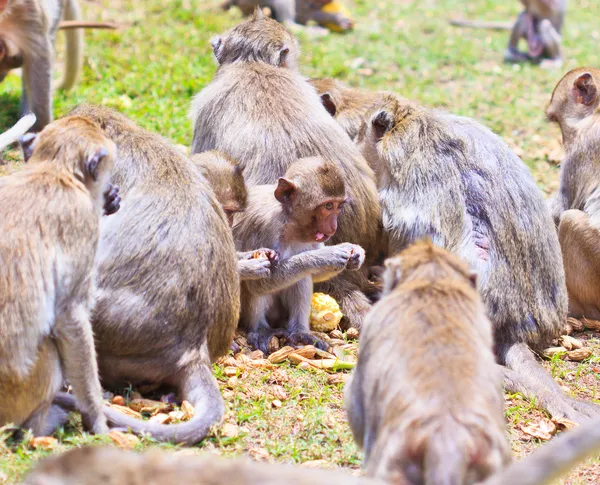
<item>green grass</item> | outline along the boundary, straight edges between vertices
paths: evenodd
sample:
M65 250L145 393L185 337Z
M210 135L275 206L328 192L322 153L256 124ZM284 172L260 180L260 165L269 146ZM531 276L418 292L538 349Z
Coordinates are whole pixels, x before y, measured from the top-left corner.
M498 20L510 20L519 12L519 1L480 0L469 2L463 0L377 1L357 0L352 6L357 26L354 33L315 39L301 34L302 72L311 77L334 76L361 88L391 90L429 106L476 118L506 139L521 155L546 193L557 188L558 129L545 121L544 110L553 88L564 72L579 65L599 66L600 2L589 0L571 2L564 35L566 62L563 70L546 71L533 66L501 63L508 33L450 27L448 18L459 17ZM87 20L111 20L131 24L127 29L115 32L100 31L88 32L83 80L73 91L55 95L55 116L62 116L80 102L103 103L117 108L146 128L160 133L179 144L190 145L192 133L188 112L192 97L210 81L216 69L209 43L210 37L234 25L241 18L237 10L225 13L213 8L217 1L108 1L83 3ZM210 451L226 455L246 453L255 458L298 463L321 460L331 465L358 468L361 456L354 446L343 410L342 384L321 373L307 373L283 364L273 371L260 369L243 370L235 383L216 370L228 405L225 422L237 426L239 436L223 436L218 429L194 452ZM546 364L560 383L570 388L573 395L598 400L598 356L580 365L556 359ZM0 438L0 484L18 481L34 462L50 452L32 449L28 444ZM544 414L518 396L507 396L508 427L515 454L527 454L540 443L536 440L530 441L517 425L542 418ZM11 74L0 87L0 131L13 124L19 114L20 78ZM59 444L53 453L86 443L110 443L107 437L92 437L82 433L75 416L72 423L59 433ZM571 474L566 484L585 484L600 480L600 466L596 461ZM0 164L0 174L20 165L18 150L6 152L7 165ZM273 398L281 393L280 385L287 395L280 408L273 407ZM137 449L158 446L173 448L146 439L137 444ZM589 343L599 355L600 341L595 337ZM60 69L61 49L59 45L57 73Z

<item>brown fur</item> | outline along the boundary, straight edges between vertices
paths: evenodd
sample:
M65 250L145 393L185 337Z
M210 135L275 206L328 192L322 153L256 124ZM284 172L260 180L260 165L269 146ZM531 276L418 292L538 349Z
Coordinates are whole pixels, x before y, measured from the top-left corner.
M209 453L198 456L190 456L158 450L154 450L143 454L139 454L106 447L88 447L72 450L64 454L43 460L25 480L24 485L99 485L103 484L136 485L169 485L173 484L200 485L276 485L284 483L288 485L328 485L335 483L346 485L384 485L383 482L362 477L356 477L349 473L341 471L309 469L303 467L277 464L257 463L244 458L224 459Z
M273 267L268 278L243 282L241 327L248 332L248 340L250 344L266 352L270 338L275 334L285 336L291 345L313 343L321 348L326 348L325 344L310 334L308 326L313 285L313 281L325 281L345 269L358 270L364 261L364 251L358 246L346 243L324 247L322 235L333 237L346 195L342 172L335 163L316 157L302 159L291 165L284 177L280 178L278 184L252 187L249 193L249 202L247 212L236 216L233 231L238 251L247 251L261 246L274 248L282 259ZM331 210L325 209L328 204L332 206Z
M97 125L77 116L62 119L46 127L35 142L29 166L20 172L0 179L0 335L0 426L11 422L33 430L35 435L47 435L65 421L65 415L51 405L53 396L61 387L65 377L70 381L81 409L86 413L91 431L98 433L107 432L89 315L94 301L93 265L99 238L99 220L105 205L104 193L111 188L108 180L116 150L114 144L104 136Z
M548 119L558 124L561 128L566 155L561 167L560 186L558 193L551 202L555 222L560 223L559 236L563 255L569 298L569 311L572 316L600 319L600 288L597 284L600 264L600 248L597 242L600 235L600 206L598 202L600 191L600 70L592 68L577 68L566 74L556 86L546 112Z
M386 262L384 297L375 305L366 322L361 335L359 361L346 390L346 402L350 423L357 443L364 448L366 471L369 476L383 479L391 483L454 484L474 483L499 470L510 457L504 429L503 404L500 369L496 366L493 352L491 325L484 306L474 286L474 276L466 262L429 242L417 242Z
M103 381L108 387L144 383L167 384L176 388L181 398L190 401L197 413L191 421L178 425L159 425L124 417L110 408L105 409L111 425L129 427L136 433L147 432L159 440L193 444L204 438L212 425L220 421L225 406L212 373L211 363L229 350L239 315L239 283L233 239L224 214L208 183L188 157L161 137L140 128L123 115L107 108L96 106L80 106L72 112L96 121L117 145L120 153L115 162L114 179L122 187L123 207L110 223L102 226L98 259L99 293L92 323L96 337L100 372ZM69 405L68 397L61 395L61 404Z
M195 126L192 153L216 149L230 154L243 167L245 180L249 187L276 182L298 158L317 156L330 160L342 168L349 201L333 243L348 242L360 244L374 263L379 257L380 212L373 173L341 128L331 118L324 109L314 89L296 69L297 43L293 36L275 21L257 14L212 41L220 65L214 80L196 96L192 110ZM371 304L361 290L368 286L366 266L363 271L345 274L328 283L319 286L319 290L330 294L338 300L347 319L344 325L359 327Z
M0 6L0 82L14 68L23 66L23 114L31 111L38 117L32 131L39 131L52 120L52 80L53 46L60 19L64 16L65 20L77 20L80 16L79 8L76 0L9 0ZM75 85L81 69L83 50L83 35L81 30L72 30L67 32L67 59L64 78L58 87L62 89L70 89Z

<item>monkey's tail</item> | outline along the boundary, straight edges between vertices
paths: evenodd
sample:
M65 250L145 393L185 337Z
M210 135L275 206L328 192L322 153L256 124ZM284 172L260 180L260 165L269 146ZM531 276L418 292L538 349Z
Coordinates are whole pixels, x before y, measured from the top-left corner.
M513 463L505 469L478 485L548 485L552 483L562 475L570 470L582 461L600 451L600 418L596 418L575 429L564 433L536 451L530 456L518 462Z
M70 29L65 30L66 42L66 51L65 72L63 78L60 83L55 86L56 89L61 89L68 90L74 87L78 79L83 63L83 38L84 34L82 29ZM65 7L64 21L77 21L81 20L81 12L77 0L67 0Z
M483 29L508 31L512 29L513 25L512 23L503 22L487 21L470 20L458 19L452 19L448 22L454 26L462 27L466 28Z
M0 135L0 150L4 149L7 146L17 141L23 135L34 125L36 121L36 117L34 113L28 113L21 118L15 125L5 132Z
M154 439L161 442L168 442L190 446L204 439L209 433L212 426L220 422L224 413L224 403L217 384L212 374L210 367L206 365L200 365L187 379L182 390L183 397L194 406L194 417L185 423L170 425L152 423L127 416L116 409L107 406L103 409L110 428L122 428L130 430L134 434L148 434ZM54 399L54 403L68 410L78 410L74 396L64 393L57 393Z

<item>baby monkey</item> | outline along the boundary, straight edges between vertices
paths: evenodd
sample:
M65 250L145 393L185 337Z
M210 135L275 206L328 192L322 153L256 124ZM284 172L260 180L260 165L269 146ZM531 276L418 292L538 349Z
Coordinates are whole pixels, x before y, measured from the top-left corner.
M280 254L280 261L272 268L268 277L242 283L241 327L247 331L249 344L267 353L269 339L274 335L285 337L290 345L313 344L323 349L327 346L311 334L308 326L313 285L313 281L324 281L333 277L345 269L356 270L360 268L365 258L364 250L358 245L344 243L332 246L324 245L336 232L343 207L346 202L346 189L341 168L337 164L319 157L309 157L294 162L277 184L252 187L249 192L247 210L235 216L233 228L234 239L238 250L248 251L258 247L271 247Z
M480 297L475 288L476 277L463 260L428 241L419 241L385 262L384 296L369 313L361 334L359 361L346 390L346 405L350 423L356 441L364 450L366 475L401 484L471 484L481 481L501 468L509 459L509 447L505 437L501 374L492 350L492 326Z
M236 213L240 213L246 210L248 194L242 170L235 160L224 153L215 150L192 155L192 161L197 166L208 181L224 211L231 227ZM277 264L279 256L273 249L262 248L257 250L244 252L237 252L238 260L237 266L241 281L262 278L269 276L271 266Z
M66 377L72 386L80 408L85 412L84 424L95 433L103 433L107 431L89 314L93 304L93 267L99 236L99 220L102 214L112 214L119 209L120 198L117 188L108 182L116 151L115 144L104 136L97 124L76 116L64 118L49 125L38 136L31 134L22 139L27 168L13 175L0 178L0 336L0 426L11 423L33 431L34 435L48 435L65 421L66 413L51 403Z

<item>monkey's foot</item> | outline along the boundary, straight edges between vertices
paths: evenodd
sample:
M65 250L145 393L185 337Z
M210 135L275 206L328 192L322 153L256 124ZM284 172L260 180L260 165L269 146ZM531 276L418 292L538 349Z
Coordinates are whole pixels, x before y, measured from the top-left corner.
M511 63L520 63L527 62L530 60L527 54L521 52L515 49L506 49L504 56L504 62Z
M260 350L266 355L268 355L269 342L273 336L280 337L287 337L286 332L282 329L278 328L274 329L266 329L262 328L257 331L253 332L248 332L246 337L247 341L251 348L256 350Z
M328 345L309 332L292 332L285 335L286 340L288 345L293 347L297 347L307 345L312 345L321 350L326 350L328 347Z
M553 59L544 59L540 62L539 67L543 69L547 69L549 70L562 68L563 64L563 59L561 58L555 58Z

